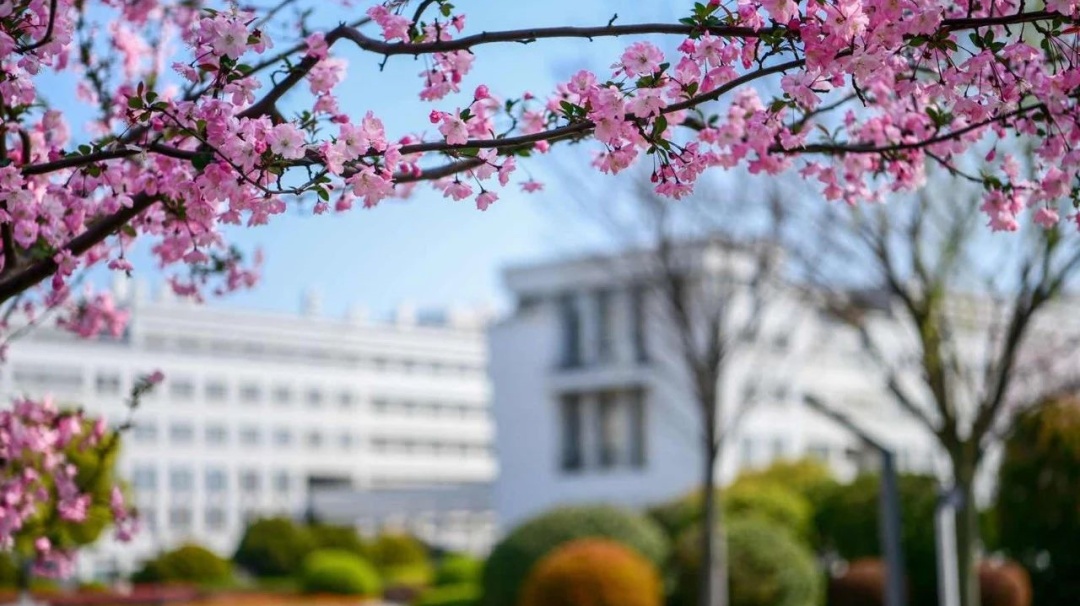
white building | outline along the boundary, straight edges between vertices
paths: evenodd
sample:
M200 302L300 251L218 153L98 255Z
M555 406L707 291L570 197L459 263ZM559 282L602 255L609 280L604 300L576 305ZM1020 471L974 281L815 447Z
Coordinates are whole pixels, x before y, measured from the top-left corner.
M505 272L505 283L517 302L513 314L490 329L490 350L497 456L501 465L494 496L499 526L503 530L556 505L604 501L638 508L673 498L701 484L700 421L686 381L681 379L673 333L656 320L659 293L647 286L649 261L636 253L613 257L597 256L512 268ZM856 436L802 403L804 394L814 394L845 413L894 451L900 471L942 472L944 463L927 431L894 404L853 331L801 300L799 292L781 287L771 295L762 320L762 333L733 361L724 381L725 427L737 429L725 440L718 480L730 481L740 469L764 466L775 459L814 456L826 461L841 478L849 478L873 462ZM711 262L701 253L693 271L746 279L744 262ZM876 330L885 330L887 343L904 344L905 336L883 311L870 309ZM736 296L734 316L747 313L748 300ZM1076 335L1080 326L1070 320Z
M86 577L130 570L139 560L189 539L229 555L247 519L271 514L304 515L314 489L322 487L363 491L437 485L490 485L497 471L492 446L484 314L458 312L434 322L404 308L391 323L367 322L360 313L343 320L318 317L317 302L309 299L304 315L289 315L235 311L161 298L153 302L138 294L125 298L133 313L123 338L84 341L43 327L14 343L0 372L0 390L7 395L52 393L58 403L83 406L90 414L104 414L114 426L125 421L125 398L136 378L160 368L167 378L133 415L134 428L123 438L120 471L132 484L144 528L133 544L119 547L105 540L81 559L81 572ZM492 533L490 512L466 519L474 537ZM440 527L427 524L427 539L440 541Z

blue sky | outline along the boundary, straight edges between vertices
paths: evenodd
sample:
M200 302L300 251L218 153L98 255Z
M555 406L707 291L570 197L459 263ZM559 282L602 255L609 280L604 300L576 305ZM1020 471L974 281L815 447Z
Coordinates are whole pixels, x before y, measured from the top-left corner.
M209 302L213 305L286 311L296 310L304 290L319 292L326 315L339 315L350 305L361 305L378 314L406 301L422 308L455 305L505 305L498 270L510 263L529 261L601 245L602 239L588 219L574 220L575 204L551 171L574 171L587 157L585 146L556 148L548 157L519 165L547 184L540 194L524 194L511 187L499 192L501 200L486 212L477 211L471 201L453 202L422 185L409 200L385 202L373 210L358 209L345 214L313 216L305 209L295 209L260 228L235 230L231 238L244 249L262 247L266 259L261 283L253 290ZM543 95L560 79L581 68L603 69L617 57L625 41L542 41L526 46L509 44L479 48L474 69L462 88L470 93L480 83L488 83L495 95L518 96L525 89ZM382 74L377 70L380 57L364 56L341 42L333 52L350 60L349 77L338 89L342 108L355 116L371 109L385 121L389 134L396 136L418 128L431 128L425 117L433 107L450 110L467 101L449 98L431 105L418 100L422 64L409 57L392 57ZM617 12L621 23L672 20L677 14L665 3L611 2L463 2L456 3L468 16L467 32L547 25L603 25ZM337 11L320 21L330 28L339 20L350 20L373 3L367 0L348 13ZM137 277L155 283L159 278L152 263L137 264ZM590 170L589 179L608 178Z

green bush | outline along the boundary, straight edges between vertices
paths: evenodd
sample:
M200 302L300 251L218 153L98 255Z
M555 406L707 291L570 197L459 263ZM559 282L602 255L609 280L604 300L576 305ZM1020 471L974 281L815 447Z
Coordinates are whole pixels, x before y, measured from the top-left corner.
M307 555L303 562L300 575L300 586L305 593L325 593L345 595L377 596L381 591L381 584L378 574L370 564L351 552L342 550L327 549L314 551Z
M649 519L633 512L610 505L566 507L553 510L527 521L512 531L494 547L484 567L482 576L483 600L487 606L507 606L515 604L522 586L533 566L543 557L562 544L575 539L592 537L612 539L634 549L658 567L663 566L669 551L669 545L661 528Z
M17 588L18 578L18 572L10 553L0 553L0 589L13 589Z
M369 560L380 570L428 565L429 561L427 550L423 544L414 537L406 534L387 533L379 536L366 548Z
M424 592L413 606L478 606L480 602L481 591L479 586L469 583L461 583L436 587Z
M434 583L438 586L444 586L466 584L471 584L475 585L480 583L483 567L483 561L467 554L449 553L441 558L436 569Z
M206 584L213 584L226 582L232 577L232 572L230 563L204 547L192 544L188 544L162 554L144 564L141 570L134 574L132 580L137 583L169 583L176 582Z
M555 549L536 564L526 581L517 606L661 606L663 595L662 582L655 566L634 550L609 539L585 538L569 542Z
M838 486L824 499L815 512L814 526L821 539L821 546L848 560L881 556L878 515L880 478L876 475L863 475L850 484ZM937 580L934 518L938 489L937 481L933 477L903 474L899 477L898 488L901 504L901 540L910 587L911 603L916 604L935 604L937 600Z
M307 531L311 539L312 549L334 549L347 551L361 557L366 558L368 553L362 540L354 528L347 526L320 524L315 524L307 527Z
M235 563L257 577L277 577L295 574L306 556L314 547L313 539L308 531L286 518L268 518L255 521L246 528L233 559Z
M821 578L810 550L799 542L785 529L769 523L761 518L731 519L726 526L728 553L730 606L814 606L819 602L821 590ZM673 602L680 606L693 606L696 602L697 591L701 570L701 526L687 530L677 543L676 558L678 582Z
M416 564L394 566L378 569L385 585L399 587L425 587L431 584L434 574L430 564L425 562Z
M1013 433L1007 441L1000 471L997 507L999 547L1030 570L1035 604L1042 606L1074 605L1080 592L1080 551L1077 547L1077 539L1080 535L1080 399L1043 404L1018 418Z

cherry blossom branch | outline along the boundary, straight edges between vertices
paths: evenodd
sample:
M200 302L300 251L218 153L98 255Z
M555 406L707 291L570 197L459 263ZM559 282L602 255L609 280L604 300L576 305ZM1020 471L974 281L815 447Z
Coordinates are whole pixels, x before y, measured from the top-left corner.
M29 45L19 47L15 50L21 54L25 54L33 51L49 43L52 39L57 9L58 0L50 0L49 15L46 30L41 39Z

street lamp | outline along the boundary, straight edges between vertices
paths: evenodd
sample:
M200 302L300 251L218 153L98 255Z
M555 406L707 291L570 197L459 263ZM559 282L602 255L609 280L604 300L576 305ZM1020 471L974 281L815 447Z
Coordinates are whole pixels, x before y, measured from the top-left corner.
M879 497L879 535L883 547L886 571L885 606L902 606L906 605L904 564L901 540L901 510L894 453L887 447L868 434L844 413L834 410L813 395L804 395L804 401L808 406L847 429L868 446L878 452L881 462L881 481Z

